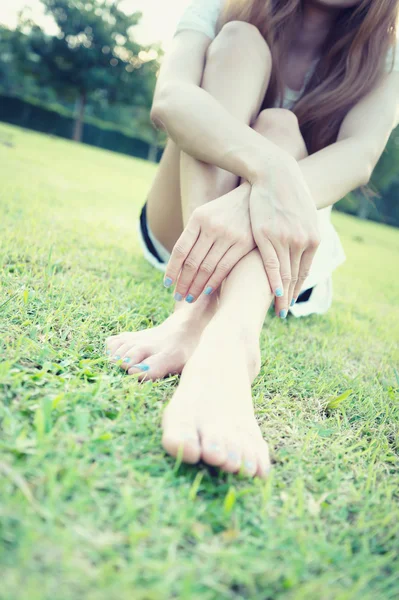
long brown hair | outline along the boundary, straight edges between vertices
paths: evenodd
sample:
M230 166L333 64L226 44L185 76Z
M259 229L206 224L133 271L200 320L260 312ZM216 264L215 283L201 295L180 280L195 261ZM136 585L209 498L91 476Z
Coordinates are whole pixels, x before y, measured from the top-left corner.
M398 11L398 0L362 0L356 6L340 11L322 50L321 58L301 97L292 109L297 116L309 153L313 153L336 141L340 126L348 111L374 87L383 73L390 47L395 49ZM287 54L293 33L300 23L303 13L303 0L227 0L225 8L219 21L219 28L229 21L237 20L245 21L257 26L270 48L273 60L273 67L270 84L265 99L263 108L273 107L277 102L281 107L284 91L284 85L281 78L279 67Z

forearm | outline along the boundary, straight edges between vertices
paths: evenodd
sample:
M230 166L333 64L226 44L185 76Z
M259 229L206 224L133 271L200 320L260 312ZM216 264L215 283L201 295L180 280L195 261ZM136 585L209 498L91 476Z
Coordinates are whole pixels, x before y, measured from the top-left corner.
M321 209L334 204L340 200L350 192L359 187L368 183L372 168L371 162L366 152L362 150L356 139L345 139L327 147L299 162L300 169L309 188L317 208Z
M278 157L282 157L286 154L274 144L234 117L216 100L204 90L197 86L190 84L179 84L178 88L171 86L165 88L158 98L152 110L152 118L156 125L162 127L178 146L189 155L199 160L230 172L252 183L261 169L265 173L272 169Z

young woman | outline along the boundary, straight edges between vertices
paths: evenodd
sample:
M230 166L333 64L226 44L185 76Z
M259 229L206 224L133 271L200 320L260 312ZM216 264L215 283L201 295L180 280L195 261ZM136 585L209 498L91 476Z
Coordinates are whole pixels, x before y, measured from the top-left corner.
M154 123L168 132L168 143L140 221L140 234L146 258L156 267L165 271L164 286L175 286L175 312L161 325L151 330L112 336L107 342L110 358L141 380L158 379L172 373L182 373L180 384L165 412L163 426L163 445L167 452L191 464L201 460L231 473L240 471L265 478L270 468L268 449L255 420L251 397L251 384L260 369L259 337L266 312L274 300L276 314L284 320L289 310L295 317L326 312L331 304L331 272L346 259L330 218L331 206L353 189L366 185L394 127L398 124L399 62L395 62L396 25L399 0L193 0L179 24L172 49L164 61L158 81L152 113Z

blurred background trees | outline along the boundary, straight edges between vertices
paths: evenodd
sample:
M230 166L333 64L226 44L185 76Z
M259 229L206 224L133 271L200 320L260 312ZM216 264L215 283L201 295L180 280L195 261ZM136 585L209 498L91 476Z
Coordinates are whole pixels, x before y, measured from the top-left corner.
M151 103L163 49L156 45L143 46L135 40L135 32L141 18L141 13L126 14L121 8L121 0L41 0L45 13L52 18L54 25L51 33L39 26L31 17L28 11L22 11L15 31L0 25L0 119L17 125L76 140L155 161L160 158L166 137L152 126L150 115ZM392 135L386 150L373 175L371 186L374 194L365 194L359 189L337 205L338 209L360 217L376 220L399 226L399 128Z

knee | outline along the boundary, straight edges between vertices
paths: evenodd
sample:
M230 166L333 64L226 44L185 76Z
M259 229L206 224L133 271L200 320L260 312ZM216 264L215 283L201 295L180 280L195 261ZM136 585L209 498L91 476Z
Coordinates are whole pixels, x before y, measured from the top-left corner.
M301 160L308 156L306 145L302 136L297 117L292 111L281 108L274 108L264 110L260 113L252 128L265 137L270 137L275 141L281 140L284 141L284 146L288 146L296 159Z
M289 110L281 108L272 108L261 111L253 127L257 131L260 133L265 134L271 131L271 130L286 134L296 135L300 134L300 130L298 120L295 114Z
M224 25L220 32L215 39L210 45L207 52L207 59L211 60L223 58L231 59L233 55L235 61L237 55L241 56L250 54L252 58L254 54L269 65L271 65L271 53L267 43L257 27L249 23L241 21L231 21Z

